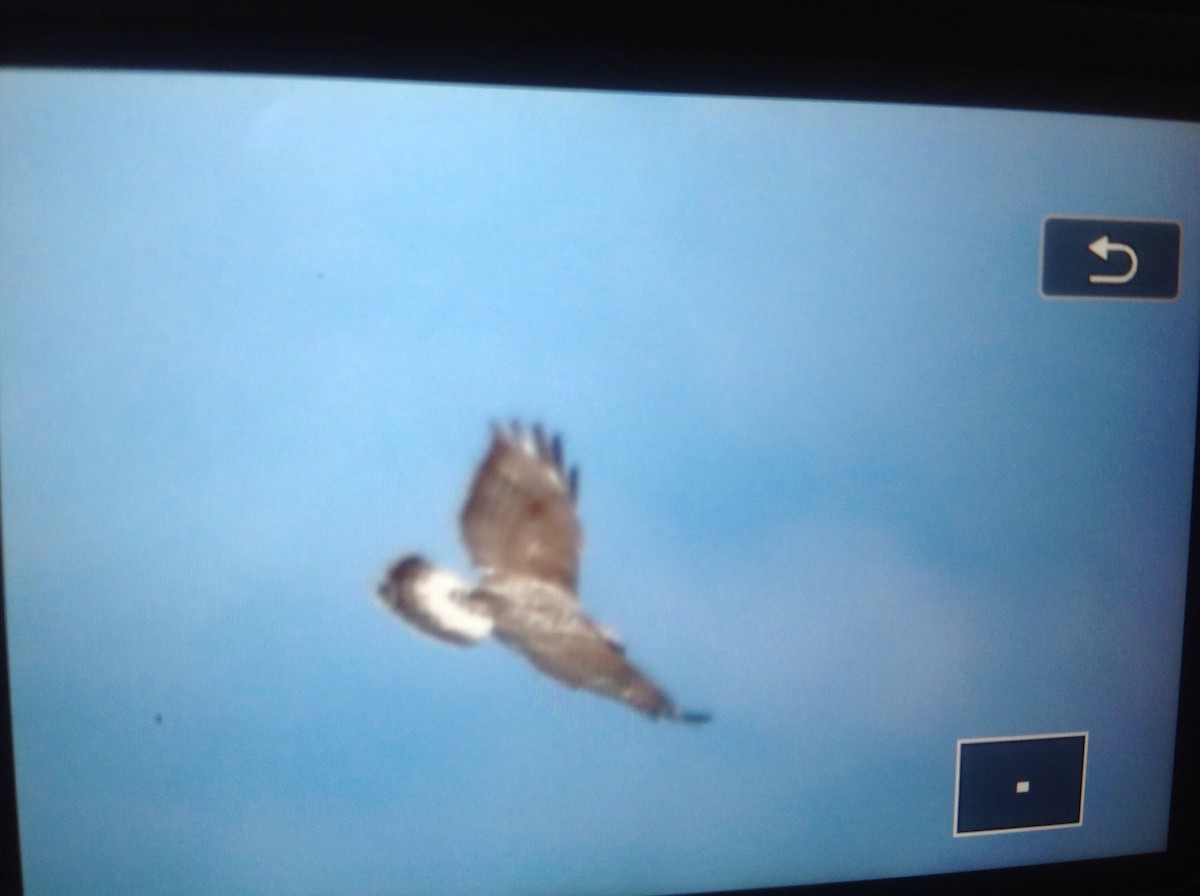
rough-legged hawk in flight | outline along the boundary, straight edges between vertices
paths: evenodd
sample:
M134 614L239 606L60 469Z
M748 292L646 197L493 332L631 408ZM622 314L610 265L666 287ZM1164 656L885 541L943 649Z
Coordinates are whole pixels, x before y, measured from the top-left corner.
M539 426L526 431L514 423L510 428L496 427L487 453L477 471L460 518L461 533L473 563L482 571L481 581L473 585L448 570L436 568L415 554L402 558L391 567L377 592L385 605L422 632L452 644L468 647L491 635L524 654L541 671L572 688L583 688L621 701L649 716L701 723L709 715L680 710L665 693L626 658L624 647L614 635L582 613L576 592L582 536L576 510L577 470L563 467L561 439L548 440Z

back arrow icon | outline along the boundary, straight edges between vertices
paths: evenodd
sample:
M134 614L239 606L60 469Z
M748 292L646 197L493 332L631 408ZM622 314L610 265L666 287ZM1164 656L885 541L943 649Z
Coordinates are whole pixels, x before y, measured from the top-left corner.
M1089 274L1088 279L1091 284L1124 284L1132 280L1138 270L1138 259L1136 254L1130 246L1117 242L1111 242L1106 234L1088 244L1088 249L1103 260L1107 262L1110 250L1125 253L1130 258L1130 268L1123 274Z

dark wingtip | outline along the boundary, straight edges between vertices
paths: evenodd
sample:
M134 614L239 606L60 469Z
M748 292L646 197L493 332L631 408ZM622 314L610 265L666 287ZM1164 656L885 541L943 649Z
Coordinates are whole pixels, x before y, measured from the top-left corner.
M663 719L688 724L703 724L709 722L712 718L712 713L704 711L682 709L660 693L660 700L653 706L643 710L654 720Z

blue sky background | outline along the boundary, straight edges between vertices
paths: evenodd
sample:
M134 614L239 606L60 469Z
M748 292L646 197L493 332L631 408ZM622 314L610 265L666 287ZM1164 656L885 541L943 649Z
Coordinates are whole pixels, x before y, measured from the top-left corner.
M725 888L914 873L1154 850L1164 847L1190 498L1198 342L1195 203L1200 132L1194 125L1026 113L359 82L10 71L0 72L0 418L5 586L24 874L29 893L622 893ZM385 565L408 549L465 569L455 517L493 419L542 420L582 467L583 603L683 705L714 712L703 728L652 723L612 702L560 688L496 643L461 651L416 636L372 600ZM1079 730L1091 732L1083 827L957 840L951 834L956 739ZM1183 220L1184 290L1175 303L1045 301L1037 292L1040 219L1048 213Z

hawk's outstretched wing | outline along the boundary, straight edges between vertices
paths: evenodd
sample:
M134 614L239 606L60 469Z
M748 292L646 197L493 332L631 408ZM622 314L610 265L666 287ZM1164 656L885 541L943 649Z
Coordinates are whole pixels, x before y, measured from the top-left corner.
M708 714L681 711L659 687L626 658L624 648L612 635L576 609L573 598L564 613L544 612L523 613L499 611L496 616L495 634L498 638L521 652L541 671L571 687L589 690L621 701L653 718L662 717L692 722L707 721ZM486 602L489 590L487 584L475 594ZM515 603L519 607L522 601L518 597ZM544 599L537 602L545 607Z
M514 424L511 428L495 427L490 448L475 476L459 521L463 538L474 565L483 569L550 582L575 593L582 538L575 507L577 471L563 468L560 439L548 440L539 426L526 431Z

